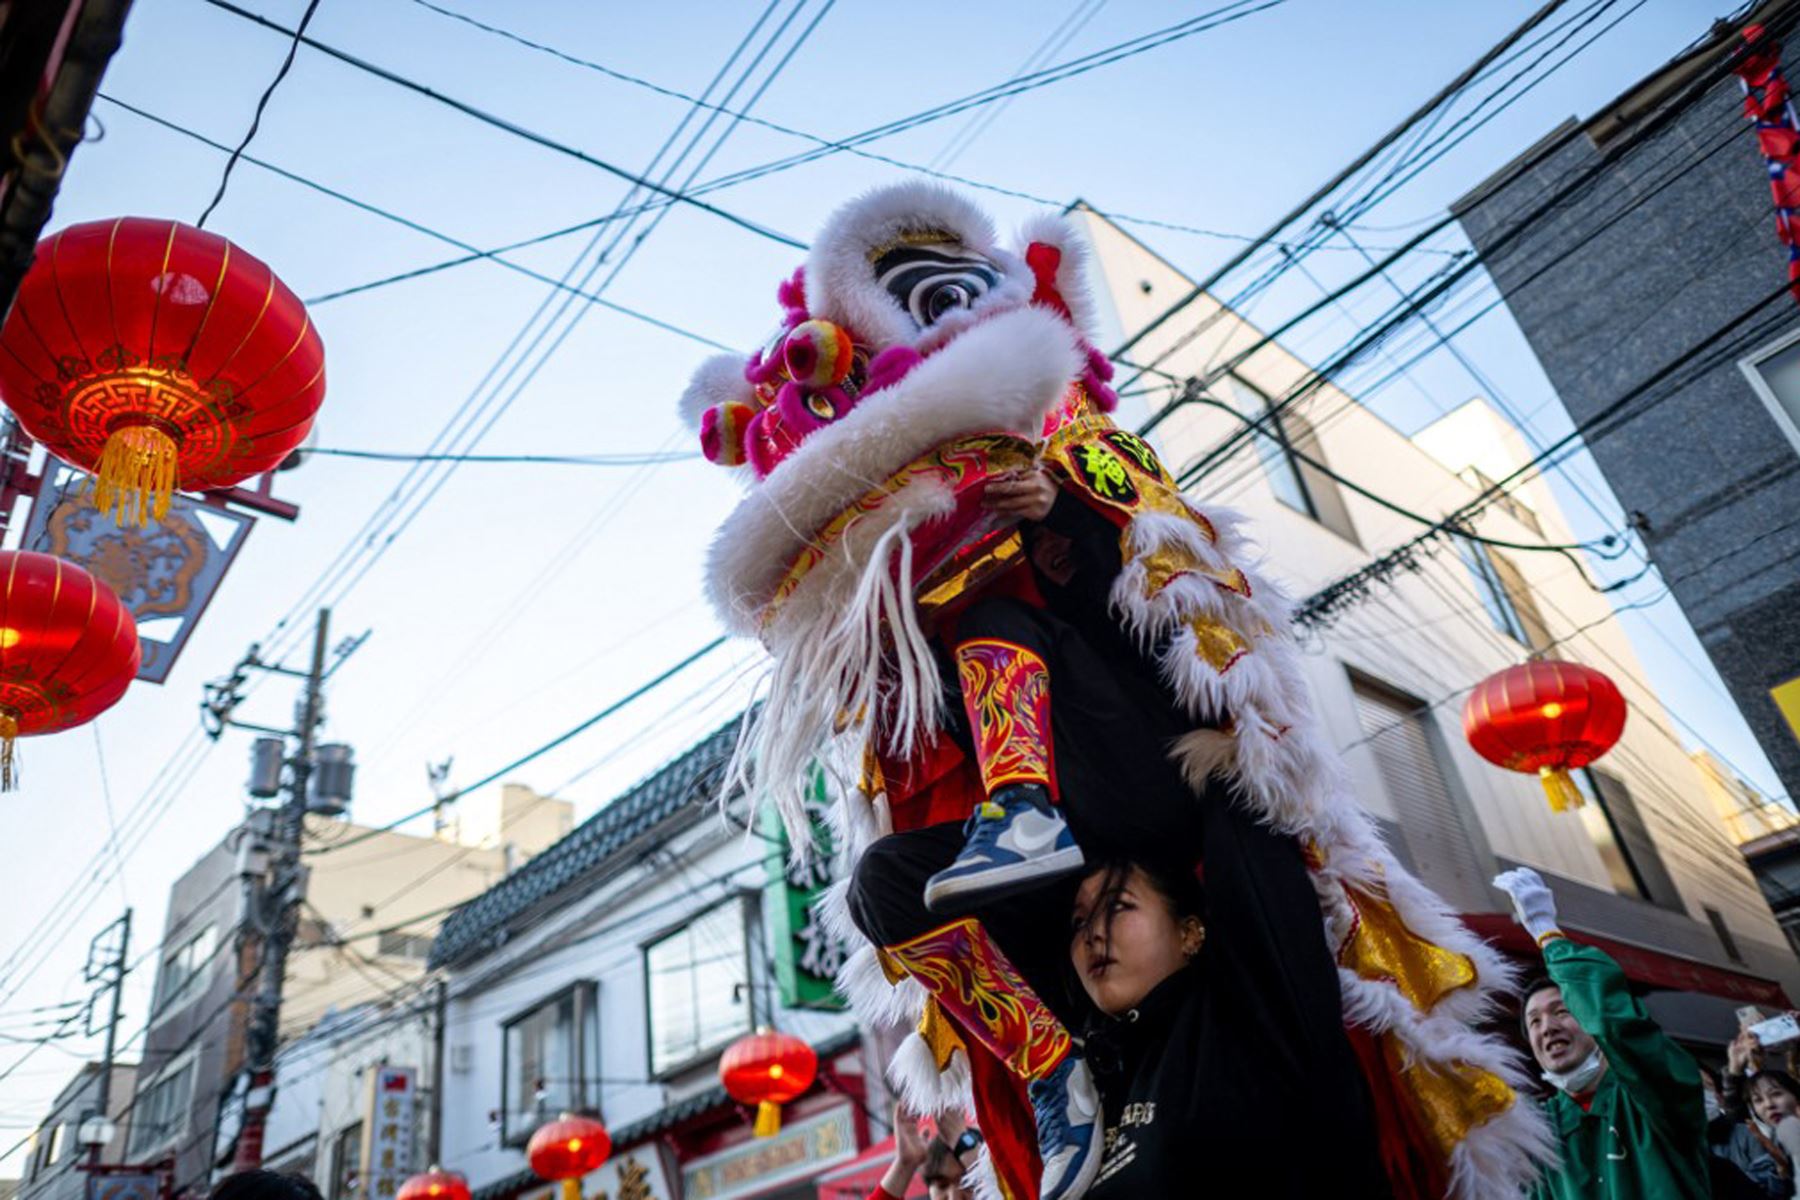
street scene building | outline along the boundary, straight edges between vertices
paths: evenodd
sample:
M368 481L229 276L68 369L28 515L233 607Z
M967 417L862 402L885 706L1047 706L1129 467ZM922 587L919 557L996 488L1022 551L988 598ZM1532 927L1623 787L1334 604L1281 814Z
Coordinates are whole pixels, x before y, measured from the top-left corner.
M1800 589L1800 536L1792 514L1800 508L1800 406L1786 365L1797 326L1786 304L1765 303L1786 279L1784 250L1774 239L1768 196L1754 186L1769 170L1754 140L1730 136L1747 126L1740 80L1708 71L1734 52L1740 40L1725 30L1626 90L1613 103L1549 131L1519 161L1503 167L1457 204L1455 213L1646 545L1791 796L1800 784L1800 634L1792 616ZM1505 218L1551 187L1573 182L1580 188L1543 219L1516 233ZM1627 418L1616 411L1622 400L1642 396ZM1685 160L1676 171L1658 163L1677 153Z
M1724 12L1617 0L1411 7L1237 1L1198 11L998 0L955 13L803 0L680 12L585 5L0 2L0 795L15 856L0 943L0 1200L1114 1200L1193 1195L1477 1200L1793 1196L1800 1146L1800 118L1790 86L1800 0L1749 0Z

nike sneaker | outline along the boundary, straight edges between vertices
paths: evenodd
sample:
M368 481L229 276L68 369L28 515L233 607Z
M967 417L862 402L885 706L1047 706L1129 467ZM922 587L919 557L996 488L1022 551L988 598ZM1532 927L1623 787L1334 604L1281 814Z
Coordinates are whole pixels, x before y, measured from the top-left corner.
M1075 872L1085 860L1065 820L1050 803L1046 790L1039 784L1016 784L1002 787L974 810L965 828L966 844L953 863L929 878L923 891L926 907L935 912L1022 891Z
M1097 1089L1085 1060L1072 1052L1049 1076L1027 1083L1027 1092L1034 1111L1040 1155L1043 1167L1039 1191L1040 1200L1076 1200L1087 1192L1102 1165L1104 1132Z

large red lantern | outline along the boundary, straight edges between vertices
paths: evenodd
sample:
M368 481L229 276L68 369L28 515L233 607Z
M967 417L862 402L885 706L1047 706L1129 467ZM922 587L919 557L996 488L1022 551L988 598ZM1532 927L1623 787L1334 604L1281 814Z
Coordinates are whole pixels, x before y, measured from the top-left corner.
M580 1179L606 1162L611 1152L611 1139L604 1126L598 1119L584 1115L564 1113L557 1119L538 1128L529 1140L527 1154L530 1167L541 1179L561 1181L563 1200L580 1200Z
M169 220L124 218L73 225L41 243L0 334L0 396L27 432L60 458L96 476L95 501L138 525L166 515L170 491L220 489L274 468L305 439L324 395L324 352L303 305L267 266L219 236Z
M82 568L47 554L24 551L0 551L0 790L11 790L15 779L13 744L16 737L58 732L90 721L119 701L135 677L141 660L135 619L113 591Z
M1467 740L1483 758L1509 770L1539 773L1554 812L1581 806L1584 800L1567 772L1588 765L1611 749L1620 738L1626 719L1626 704L1615 684L1604 673L1569 661L1531 661L1488 677L1475 687L1464 704L1463 719Z
M402 1183L396 1195L396 1200L471 1200L471 1191L465 1178L459 1173L445 1171L434 1164L427 1172L411 1176Z
M804 1093L813 1083L817 1069L817 1055L808 1043L791 1035L764 1029L739 1039L726 1050L720 1061L720 1078L728 1094L739 1102L758 1106L753 1131L756 1137L772 1136L780 1130L780 1106Z

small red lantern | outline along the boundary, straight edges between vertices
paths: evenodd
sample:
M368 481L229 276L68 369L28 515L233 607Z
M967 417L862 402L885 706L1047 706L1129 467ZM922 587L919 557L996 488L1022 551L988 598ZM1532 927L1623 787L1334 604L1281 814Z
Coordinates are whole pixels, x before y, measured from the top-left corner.
M728 1094L739 1102L758 1106L753 1132L758 1138L775 1135L780 1129L780 1106L804 1093L813 1083L817 1070L817 1056L811 1046L799 1038L765 1028L739 1039L726 1050L720 1061L720 1078Z
M0 333L0 396L27 432L60 458L96 475L95 499L101 510L116 509L120 522L165 516L171 491L219 489L272 469L304 441L325 393L323 345L303 306L266 265L216 235L168 220L122 218L70 226L42 243Z
M471 1191L465 1178L459 1173L445 1171L434 1164L428 1171L410 1177L402 1183L396 1195L396 1200L471 1200Z
M598 1119L584 1115L563 1113L559 1118L540 1127L533 1134L527 1146L528 1161L533 1172L543 1179L561 1181L563 1200L581 1200L580 1179L606 1162L611 1152L611 1139L604 1126Z
M24 551L0 551L0 790L11 790L15 781L14 738L56 732L88 722L119 701L135 677L141 660L135 618L111 589L80 567L47 554Z
M1585 803L1568 772L1585 766L1602 756L1619 741L1626 719L1626 704L1615 684L1604 673L1569 661L1531 661L1488 677L1475 687L1464 704L1463 719L1466 738L1482 757L1506 769L1540 774L1553 811L1561 812Z

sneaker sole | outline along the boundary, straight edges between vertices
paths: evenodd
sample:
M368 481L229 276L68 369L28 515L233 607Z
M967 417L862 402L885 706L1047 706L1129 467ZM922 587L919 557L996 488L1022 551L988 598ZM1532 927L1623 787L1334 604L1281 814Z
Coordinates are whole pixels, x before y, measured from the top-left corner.
M926 909L937 912L950 902L971 898L995 899L1030 890L1078 870L1086 861L1079 847L1068 847L1045 856L984 871L977 875L962 876L940 881L935 877L926 884L923 897Z

